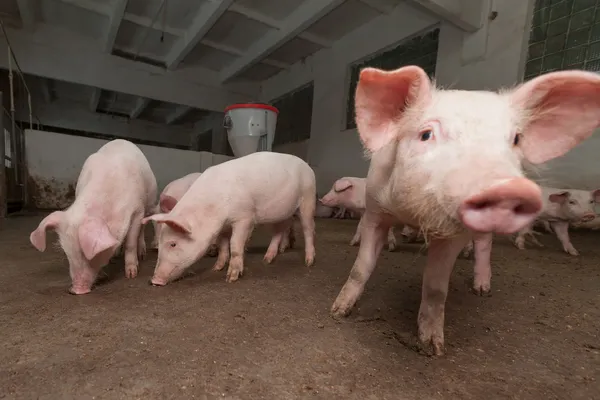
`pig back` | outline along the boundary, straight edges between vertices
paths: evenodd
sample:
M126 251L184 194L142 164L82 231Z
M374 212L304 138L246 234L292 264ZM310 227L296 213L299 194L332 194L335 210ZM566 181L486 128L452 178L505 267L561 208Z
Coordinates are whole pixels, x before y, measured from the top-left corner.
M256 221L276 219L289 216L294 213L304 198L314 203L316 194L315 175L311 167L304 161L298 157L288 154L269 152L258 152L208 168L194 183L182 201L193 203L197 199L206 199L210 201L216 201L226 212L230 216L239 213L244 213L251 209L255 214Z
M171 182L166 186L162 192L162 194L170 196L174 198L179 201L183 196L189 189L196 179L202 175L199 171L195 173L191 173L181 178L175 180Z
M129 141L118 139L107 143L96 152L88 157L83 166L78 181L76 189L76 198L85 197L97 204L101 203L109 207L113 206L116 202L126 209L135 209L141 207L145 210L151 210L156 202L157 192L157 186L156 179L146 158L140 149Z

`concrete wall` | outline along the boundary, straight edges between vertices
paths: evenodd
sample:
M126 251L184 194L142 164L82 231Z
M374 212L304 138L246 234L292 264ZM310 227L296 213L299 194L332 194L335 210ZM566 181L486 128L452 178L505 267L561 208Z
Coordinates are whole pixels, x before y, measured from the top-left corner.
M392 14L379 17L341 40L330 49L323 50L264 82L262 92L262 101L270 101L313 80L315 85L311 135L308 145L304 142L285 145L285 152L307 154L308 161L316 171L319 194L327 190L333 181L341 176L365 176L368 168L368 161L363 158L362 148L356 130L344 130L345 107L348 89L349 64L440 23L439 19L431 14L416 9L407 4L400 4ZM438 85L460 89L495 89L514 85L522 80L534 0L504 0L493 2L498 17L477 33L468 35L447 23L441 23L440 39L436 75ZM596 166L595 156L600 149L600 138L597 134L594 138L562 159L552 162L539 178L543 181L557 183L564 186L593 187L600 186L600 166Z
M87 157L107 142L106 140L96 139L35 130L25 130L26 155L29 179L28 185L30 196L30 204L34 207L45 209L65 208L73 201L76 182L82 166ZM139 145L140 149L144 152L153 170L157 180L159 192L171 181L192 172L201 172L209 167L231 159L230 157L204 152L197 152L143 145Z
M75 102L59 101L48 103L38 100L35 104L35 114L45 125L62 128L117 136L126 139L138 139L167 144L189 146L193 128L189 126L169 126L136 119L132 120L122 117L106 115L89 111L89 105ZM29 121L28 111L22 110L17 115L17 119L24 121Z

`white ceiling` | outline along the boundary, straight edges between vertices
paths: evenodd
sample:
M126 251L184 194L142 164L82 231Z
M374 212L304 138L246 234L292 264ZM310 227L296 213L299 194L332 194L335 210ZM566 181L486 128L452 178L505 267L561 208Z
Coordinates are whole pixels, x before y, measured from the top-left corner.
M390 12L403 0L56 0L0 0L0 17L11 30L8 38L12 40L22 32L39 32L42 27L59 27L94 45L91 51L120 59L121 65L134 66L140 63L168 70L167 78L188 71L207 71L205 75L215 76L222 87L265 80L315 52L328 47L352 31L382 14ZM45 102L61 101L86 102L92 112L115 114L167 124L179 124L192 123L206 116L210 112L187 105L139 95L132 90L122 92L102 89L89 82L50 79L46 75L28 78L35 90ZM102 71L117 76L120 71ZM54 46L62 46L58 37ZM22 67L26 72L35 68Z

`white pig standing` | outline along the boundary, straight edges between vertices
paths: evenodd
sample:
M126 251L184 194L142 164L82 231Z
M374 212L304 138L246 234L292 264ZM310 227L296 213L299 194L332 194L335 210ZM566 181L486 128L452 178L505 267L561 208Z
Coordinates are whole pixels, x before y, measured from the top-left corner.
M568 231L570 223L588 223L596 219L595 205L600 202L600 189L589 191L569 189L562 189L546 187L541 187L542 191L543 206L542 211L537 220L549 223L552 229L563 246L563 250L569 254L575 256L579 255L578 251L575 249L570 240ZM525 235L530 234L533 240L537 245L542 246L533 235L533 223L517 233L515 244L521 250L525 249Z
M219 270L224 267L228 257L230 243L231 255L227 275L227 282L235 282L243 272L244 246L255 224L265 224L273 227L277 239L271 241L264 260L271 262L277 254L279 244L286 231L293 222L293 216L297 210L303 230L305 243L305 264L311 266L315 259L314 236L314 221L316 189L314 172L306 162L293 155L270 152L258 152L208 168L192 185L188 191L168 214L159 214L146 218L144 222L152 220L165 225L161 230L159 241L159 253L152 284L162 286L179 277L187 268L204 255L210 243L219 238L219 255L213 269Z
M345 208L352 211L362 216L365 209L365 201L366 179L355 177L344 177L335 181L332 187L328 193L319 200L324 206ZM393 251L397 245L393 227L390 227L387 238L389 251ZM350 243L353 247L360 243L360 232L362 217L357 227L355 234Z
M183 177L173 181L166 186L159 198L159 208L161 213L169 213L188 190L196 179L202 174L198 172L196 173L191 173ZM281 240L278 250L282 253L289 247L293 247L295 242L294 228L292 223ZM156 221L152 221L154 228L155 235L152 244L152 248L158 248L158 239L161 227ZM218 250L218 246L216 241L209 246L207 253L210 257L217 256ZM277 240L275 235L272 240Z
M366 188L366 202L359 253L348 278L330 310L335 318L348 315L363 291L384 245L389 227L399 222L421 229L429 240L428 258L424 270L421 304L418 315L418 335L421 342L439 355L443 354L445 305L450 277L457 256L474 234L513 234L532 223L542 209L541 190L537 184L523 176L522 163L540 164L562 155L590 136L600 125L600 76L594 73L579 71L552 72L535 78L513 89L497 93L485 91L441 90L434 87L424 70L416 66L408 66L391 71L367 68L361 71L356 93L356 120L360 138L371 159Z
M46 247L46 229L53 229L57 232L61 246L68 259L72 284L70 294L85 294L90 292L93 284L101 268L107 264L119 246L124 243L125 271L126 277L133 278L137 276L138 268L138 257L143 257L146 250L142 220L145 216L154 212L156 208L157 186L155 177L145 156L137 146L127 140L117 139L107 143L86 159L78 179L74 203L64 211L55 211L42 220L38 227L30 234L30 242L42 253Z

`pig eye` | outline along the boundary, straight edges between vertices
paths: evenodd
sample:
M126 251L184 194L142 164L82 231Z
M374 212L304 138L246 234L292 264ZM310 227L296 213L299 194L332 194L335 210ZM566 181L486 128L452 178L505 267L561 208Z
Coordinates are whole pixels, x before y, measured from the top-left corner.
M176 243L174 242L170 243L169 242L169 246L172 248L176 247Z
M521 134L517 133L514 138L513 143L514 146L517 146L519 144L520 140Z
M571 201L570 199L569 204L575 205L576 203L576 201L572 200Z
M432 130L425 130L420 133L420 140L423 141L427 141L432 138L433 134Z

